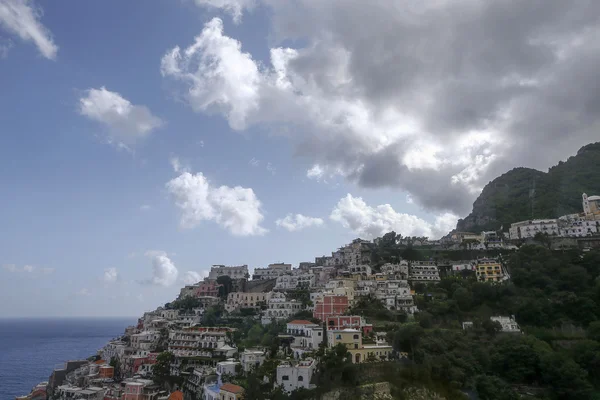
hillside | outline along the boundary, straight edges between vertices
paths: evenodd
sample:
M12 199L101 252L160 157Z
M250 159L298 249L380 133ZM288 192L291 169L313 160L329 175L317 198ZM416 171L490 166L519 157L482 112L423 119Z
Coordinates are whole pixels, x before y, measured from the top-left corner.
M458 221L456 230L478 232L484 230L496 230L503 226L505 231L511 223L532 218L552 218L571 213L581 212L581 195L585 192L591 195L600 193L600 142L583 146L575 156L570 157L566 162L561 161L547 172L543 172L528 168L515 168L488 183L473 204L473 210L467 217Z

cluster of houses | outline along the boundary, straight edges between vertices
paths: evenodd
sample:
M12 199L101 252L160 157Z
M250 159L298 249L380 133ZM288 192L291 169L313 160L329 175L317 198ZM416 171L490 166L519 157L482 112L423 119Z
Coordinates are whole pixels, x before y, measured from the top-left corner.
M555 219L539 219L522 221L511 224L509 235L511 239L522 239L533 238L536 234L541 233L551 236L562 237L585 237L597 235L600 231L600 196L589 196L584 193L582 199L583 213L578 213L565 215Z
M354 308L362 299L379 300L387 310L402 312L411 315L418 311L414 298L416 285L440 282L441 278L452 275L471 275L484 282L501 282L510 278L501 260L489 258L458 261L415 261L401 260L374 267L370 261L377 242L357 239L327 256L316 257L314 262L302 262L294 269L291 264L277 263L253 270L251 275L247 265L235 266L214 265L205 280L181 288L178 300L193 298L196 308L181 310L167 306L145 313L135 326L128 327L122 337L108 342L94 360L71 361L53 372L49 382L40 385L44 387L44 399L141 400L173 400L185 391L202 400L234 400L242 398L244 389L231 383L231 377L260 367L267 358L267 350L262 348L238 350L234 328L225 326L207 326L204 319L206 310L217 305L222 306L227 315L250 315L265 326L275 322L286 322L286 330L279 335L279 361L274 384L289 392L299 388L312 388L311 380L319 362L314 353L324 342L329 348L341 344L346 346L353 363L377 362L392 357L392 348L386 341L384 332L377 332ZM167 350L175 357L170 366L170 375L185 377L181 391L167 393L151 379L159 354ZM222 275L231 278L231 292L224 295L220 282ZM491 232L486 240L493 243ZM20 400L38 398L24 396ZM303 318L295 317L302 311Z

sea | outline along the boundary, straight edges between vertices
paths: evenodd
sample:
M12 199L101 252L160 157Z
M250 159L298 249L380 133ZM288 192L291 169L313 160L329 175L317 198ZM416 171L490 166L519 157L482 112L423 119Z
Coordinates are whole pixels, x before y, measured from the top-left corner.
M14 400L15 396L29 394L32 387L43 381L47 381L54 368L61 366L65 361L86 358L93 355L109 341L123 334L126 327L137 323L136 318L90 318L38 319L0 319L0 400Z

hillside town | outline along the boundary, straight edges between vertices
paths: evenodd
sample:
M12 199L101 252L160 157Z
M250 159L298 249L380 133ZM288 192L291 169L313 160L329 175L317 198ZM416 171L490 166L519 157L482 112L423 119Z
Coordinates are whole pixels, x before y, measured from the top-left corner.
M325 373L322 367L325 360L341 348L352 365L410 362L408 354L393 346L389 332L390 324L413 322L421 311L418 304L422 301L436 301L431 289L445 279L470 280L491 285L502 285L512 279L504 259L527 241L539 240L540 233L557 238L591 238L597 241L575 242L575 246L597 246L600 220L600 197L583 194L583 213L554 219L525 221L512 224L508 235L501 232L453 233L438 241L415 237L405 238L392 232L372 241L356 239L330 253L296 265L280 262L261 267L214 265L204 280L182 287L176 300L141 315L136 325L127 327L123 335L109 342L95 355L86 360L73 360L53 371L48 381L36 386L30 394L16 400L71 399L100 400L235 400L244 398L254 384L268 385L274 398L289 398L296 393L317 389L317 375ZM505 334L522 334L519 324L513 315L490 315L487 320ZM410 252L418 248L427 251L437 248L454 257L410 257ZM368 386L382 398L389 398L389 387L383 382L374 381ZM474 329L474 321L464 320L459 324L462 330ZM389 247L403 250L404 257L384 253ZM459 259L464 254L478 254L476 258Z

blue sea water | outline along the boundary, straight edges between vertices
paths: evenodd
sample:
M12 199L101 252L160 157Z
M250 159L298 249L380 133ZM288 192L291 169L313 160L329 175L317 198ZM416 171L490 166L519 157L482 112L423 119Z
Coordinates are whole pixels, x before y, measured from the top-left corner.
M135 323L135 318L68 318L63 319L0 319L0 400L12 400L18 395L28 394L31 388L40 382L48 380L53 369L68 360L87 358L92 355L112 338L122 335L126 327Z

